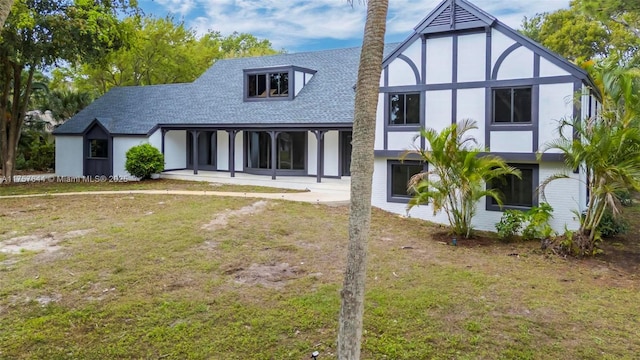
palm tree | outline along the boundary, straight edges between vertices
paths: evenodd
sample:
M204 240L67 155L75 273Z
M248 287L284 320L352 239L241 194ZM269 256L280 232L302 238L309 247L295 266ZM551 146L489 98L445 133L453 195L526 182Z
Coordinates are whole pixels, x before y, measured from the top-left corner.
M371 204L376 113L379 90L379 81L382 68L382 62L388 5L388 0L367 0L367 13L357 79L356 88L352 145L351 174L351 197L349 223L349 239L346 269L341 297L341 306L339 322L337 358L341 360L353 360L360 359L364 303L367 249L371 218Z
M586 176L586 184L589 196L586 211L581 218L581 224L569 247L568 251L577 255L591 255L597 252L596 246L600 238L597 230L604 214L610 210L614 216L621 212L620 194L633 190L640 191L640 101L639 97L640 83L640 73L637 69L621 66L616 59L609 59L599 63L588 63L587 68L603 96L602 110L592 118L564 120L559 123L559 138L544 145L539 155L552 149L560 150L565 155L565 163L569 169L580 169ZM544 181L540 187L544 196L544 188L551 182L560 178L567 178L566 174L557 174ZM567 127L572 131L564 132ZM570 137L564 136L566 132Z
M429 203L433 206L434 214L444 210L446 214L453 234L467 238L472 234L472 220L476 213L478 201L487 196L494 198L498 204L502 206L501 193L496 189L487 187L486 184L505 176L510 175L520 178L520 171L509 166L500 157L489 155L481 155L486 150L477 146L475 138L465 135L469 131L477 128L476 122L469 120L464 120L459 124L453 124L439 132L433 129L422 129L419 135L425 138L429 146L428 150L417 148L409 153L418 154L423 161L429 164L429 170L413 176L410 180L408 187L415 195L409 202L408 208Z
M0 0L0 29L4 27L4 24L9 14L14 2L14 0Z

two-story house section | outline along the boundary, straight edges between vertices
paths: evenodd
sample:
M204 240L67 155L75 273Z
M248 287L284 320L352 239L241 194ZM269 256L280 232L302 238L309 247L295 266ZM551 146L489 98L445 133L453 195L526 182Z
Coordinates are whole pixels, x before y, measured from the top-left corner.
M473 119L479 126L472 134L481 146L494 155L498 155L522 172L522 180L511 176L499 184L488 184L500 188L504 195L504 208L528 209L543 201L535 188L549 176L559 173L569 173L573 179L554 181L546 190L547 201L554 209L552 225L556 231L563 231L565 224L571 229L577 228L578 222L572 210L582 210L586 202L586 187L579 181L585 174L566 171L561 153L545 153L541 161L536 161L536 152L547 142L557 137L558 120L590 116L596 112L598 104L590 79L585 71L520 34L465 0L445 0L415 27L413 34L384 59L380 87L376 132L373 205L400 214L406 214L406 204L410 197L406 189L407 180L414 174L428 169L429 165L403 156L406 150L416 147L428 148L423 139L414 140L420 128L426 127L438 130L464 119ZM481 201L473 225L479 229L492 230L503 214L493 199ZM432 206L426 205L411 209L410 216L446 223L445 213L434 216Z

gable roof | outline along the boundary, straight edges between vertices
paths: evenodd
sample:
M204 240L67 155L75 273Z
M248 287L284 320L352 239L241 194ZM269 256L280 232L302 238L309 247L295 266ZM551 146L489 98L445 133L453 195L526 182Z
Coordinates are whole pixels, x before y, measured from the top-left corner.
M54 131L56 135L81 134L95 118L109 119L101 123L113 134L147 135L159 125L174 126L186 125L201 126L248 126L265 127L269 126L332 125L349 125L353 122L354 94L360 52L360 48L342 49L223 60L218 61L193 83L181 84L113 88ZM314 75L293 100L244 101L244 69L292 66L317 70ZM390 44L385 47L386 53L398 45Z
M493 28L501 32L523 46L540 55L584 82L596 91L593 81L585 70L552 51L514 30L483 10L466 0L443 0L414 28L414 32L383 60L383 66L387 65L416 40L423 36L440 33L448 33L462 30L487 28Z

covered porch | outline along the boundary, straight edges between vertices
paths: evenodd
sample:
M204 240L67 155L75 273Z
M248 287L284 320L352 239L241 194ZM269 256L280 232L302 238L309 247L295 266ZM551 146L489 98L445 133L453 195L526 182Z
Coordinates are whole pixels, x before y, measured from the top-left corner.
M336 179L350 175L351 139L351 124L332 124L328 126L284 126L267 128L251 126L218 127L214 125L198 126L181 126L161 125L158 132L161 136L161 150L165 157L171 159L171 166L167 166L167 170L186 170L197 176L202 171L225 172L227 177L235 178L238 174L243 173L260 176L269 176L272 181L283 175L287 178L313 176L318 183L331 179Z

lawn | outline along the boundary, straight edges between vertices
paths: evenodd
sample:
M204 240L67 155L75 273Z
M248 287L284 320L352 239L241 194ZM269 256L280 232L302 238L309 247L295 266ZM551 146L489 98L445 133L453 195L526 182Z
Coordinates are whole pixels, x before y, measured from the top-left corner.
M205 182L162 179L142 181L86 182L50 182L46 179L42 181L7 184L0 184L0 196L48 193L56 193L79 192L93 191L160 190L182 190L205 191L234 192L284 193L285 192L301 192L301 190L284 189L262 186L235 185Z
M0 214L0 285L0 359L309 359L311 351L320 351L320 359L334 358L339 299L346 249L348 208L250 199L123 194L95 197L83 196L3 199ZM536 243L500 244L483 238L450 247L442 227L374 210L368 272L363 359L636 359L640 351L640 329L637 228L625 237L613 241L604 257L590 260L565 259L541 254Z

